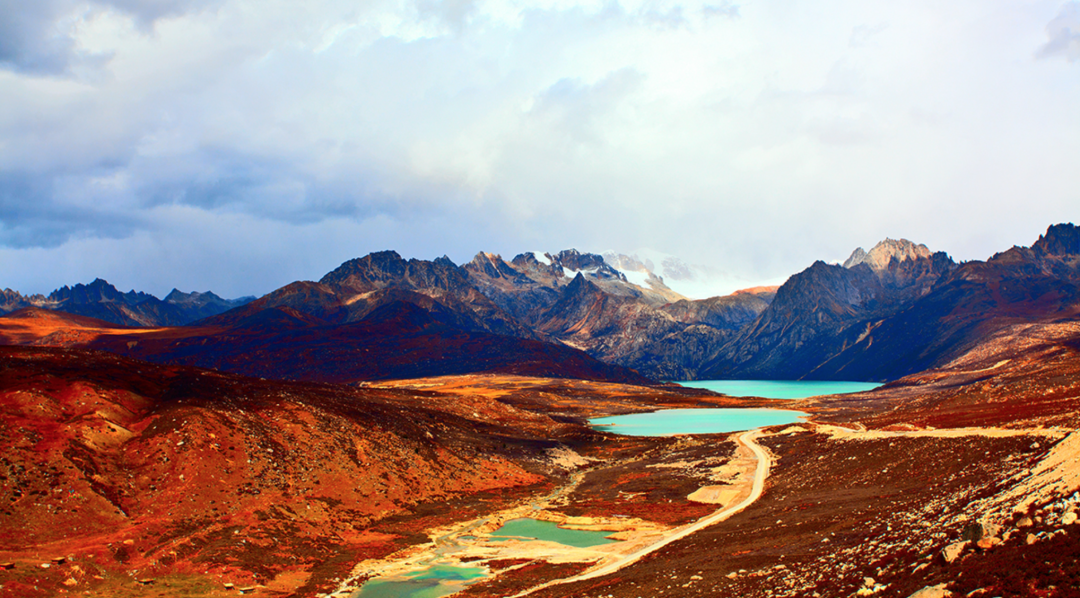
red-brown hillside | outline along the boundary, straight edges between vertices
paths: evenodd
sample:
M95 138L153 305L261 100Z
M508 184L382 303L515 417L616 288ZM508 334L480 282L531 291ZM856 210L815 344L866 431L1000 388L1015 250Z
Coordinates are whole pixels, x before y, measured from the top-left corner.
M487 491L504 492L545 482L539 466L522 467L559 437L579 429L493 401L482 404L431 399L422 392L274 382L128 360L105 353L71 349L0 347L0 561L16 561L16 570L4 573L3 595L52 596L69 577L71 590L126 594L134 576L155 578L184 587L214 579L244 585L256 582L303 594L328 584L327 578L363 555L380 555L409 540L408 530L392 535L371 531L373 524ZM43 571L38 565L58 555L73 558L78 569L56 567ZM529 458L515 463L502 455L515 452Z

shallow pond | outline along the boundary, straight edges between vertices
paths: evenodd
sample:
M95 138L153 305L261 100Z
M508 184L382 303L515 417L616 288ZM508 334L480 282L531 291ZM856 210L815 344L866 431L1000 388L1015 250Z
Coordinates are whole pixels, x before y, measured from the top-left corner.
M565 529L552 522L526 518L510 520L490 535L492 540L521 539L533 539L554 542L569 546L582 548L612 543L606 536L613 532L607 531L594 531Z
M437 598L461 590L466 582L484 577L487 573L483 568L440 565L434 565L422 571L399 577L372 580L365 583L358 593L353 594L353 598Z
M700 388L722 393L731 396L747 396L778 399L798 399L816 396L868 391L878 387L880 383L868 382L826 381L755 380L754 380L700 380L676 382L683 387Z
M365 582L359 591L353 594L351 598L438 598L460 590L471 582L487 576L486 569L479 567L440 565L431 565L424 569L403 575L373 579ZM580 548L602 545L615 542L606 538L610 531L585 531L559 528L555 523L526 518L509 520L485 539L474 536L460 536L459 541L486 539L493 541L506 541L512 539L525 541L542 540Z
M762 427L795 423L799 418L808 414L799 411L761 408L710 408L706 409L674 409L589 419L590 425L600 430L623 435L640 436L661 436L679 434L701 434L724 433L746 430Z

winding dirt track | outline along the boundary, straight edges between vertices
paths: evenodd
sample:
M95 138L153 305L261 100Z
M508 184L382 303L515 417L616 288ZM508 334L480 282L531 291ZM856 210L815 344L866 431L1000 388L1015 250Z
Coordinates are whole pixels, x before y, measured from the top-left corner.
M752 451L758 459L751 491L747 498L732 507L720 510L680 529L650 545L597 568L586 571L576 576L549 582L518 594L511 598L524 596L548 587L596 578L613 573L636 562L642 558L674 542L709 526L724 520L748 507L762 495L765 481L772 463L769 455L756 441L763 433L758 429L744 433L738 437L738 441Z

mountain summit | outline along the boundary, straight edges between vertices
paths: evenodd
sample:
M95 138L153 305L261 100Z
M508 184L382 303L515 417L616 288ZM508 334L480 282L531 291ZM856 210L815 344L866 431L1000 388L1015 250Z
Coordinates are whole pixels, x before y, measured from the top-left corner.
M867 264L874 272L879 272L888 268L892 260L899 262L931 257L931 252L926 245L914 243L906 239L895 240L887 238L874 246L869 252L865 252L862 247L855 249L849 258L843 263L843 267L850 269L860 264Z

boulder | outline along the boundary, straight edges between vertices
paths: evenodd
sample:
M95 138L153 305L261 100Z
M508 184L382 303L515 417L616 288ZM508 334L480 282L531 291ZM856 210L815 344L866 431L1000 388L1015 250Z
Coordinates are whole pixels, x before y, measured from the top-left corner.
M961 540L964 541L977 542L984 537L984 528L982 523L978 522L973 522L966 525L963 529L961 535Z
M1019 519L1016 524L1016 528L1023 528L1030 527L1034 525L1034 523L1030 517L1024 516Z
M1061 521L1062 525L1071 525L1077 521L1078 517L1076 511L1067 511L1062 517Z
M951 563L959 557L968 543L967 541L961 541L959 542L952 543L944 547L942 554L947 563Z

